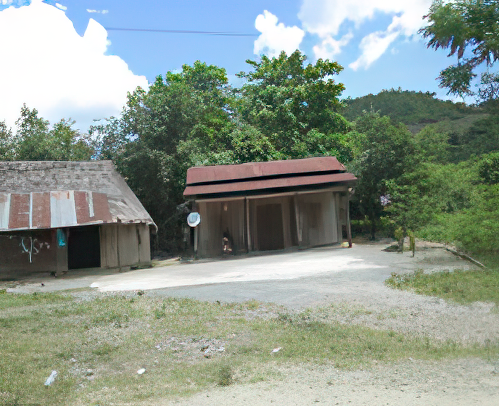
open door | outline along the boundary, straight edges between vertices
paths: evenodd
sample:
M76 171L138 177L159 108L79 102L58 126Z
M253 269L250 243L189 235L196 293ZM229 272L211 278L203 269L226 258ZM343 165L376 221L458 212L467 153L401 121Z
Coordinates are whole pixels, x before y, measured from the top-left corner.
M77 227L69 229L68 244L68 268L70 269L93 268L101 267L100 246L100 241L99 226L86 226L82 227Z

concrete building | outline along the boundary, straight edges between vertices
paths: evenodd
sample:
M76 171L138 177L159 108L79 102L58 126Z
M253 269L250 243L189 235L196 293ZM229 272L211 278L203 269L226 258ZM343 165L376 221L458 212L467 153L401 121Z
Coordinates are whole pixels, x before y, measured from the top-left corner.
M187 175L187 184L183 197L193 200L193 209L200 213L201 223L195 228L194 248L200 258L218 256L227 251L234 253L287 249L293 247L308 247L339 243L345 238L351 243L349 211L349 196L356 179L351 173L347 173L345 167L333 157L318 157L305 159L189 168Z
M141 265L150 263L150 231L156 231L156 225L135 195L115 169L111 161L68 162L30 161L26 162L0 162L0 272L28 272L39 271L62 272L71 269L100 267L105 268L118 268Z

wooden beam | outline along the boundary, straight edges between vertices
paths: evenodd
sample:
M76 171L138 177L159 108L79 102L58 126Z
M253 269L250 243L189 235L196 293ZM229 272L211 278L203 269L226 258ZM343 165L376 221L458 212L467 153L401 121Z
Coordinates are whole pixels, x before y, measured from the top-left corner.
M249 199L245 197L246 222L247 232L247 249L248 253L250 252L252 248L251 243L250 221L250 210Z
M295 212L296 223L297 231L298 245L301 246L302 240L302 232L300 225L300 221L299 208L297 200L297 195L296 193L293 197Z
M346 200L346 208L345 206L347 223L346 225L347 231L347 237L349 245L349 248L352 248L352 243L351 228L349 210L349 203L350 193L347 192L345 202Z

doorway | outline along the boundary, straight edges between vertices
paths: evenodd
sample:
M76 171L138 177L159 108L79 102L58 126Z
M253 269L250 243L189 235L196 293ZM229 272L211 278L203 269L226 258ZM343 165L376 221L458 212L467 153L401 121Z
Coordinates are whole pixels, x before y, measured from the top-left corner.
M283 223L282 216L282 208L280 203L275 204L266 204L257 206L257 227L258 249L262 251L284 249Z
M101 266L100 247L100 239L99 226L84 226L86 227L69 228L68 245L68 268L71 269L94 268Z

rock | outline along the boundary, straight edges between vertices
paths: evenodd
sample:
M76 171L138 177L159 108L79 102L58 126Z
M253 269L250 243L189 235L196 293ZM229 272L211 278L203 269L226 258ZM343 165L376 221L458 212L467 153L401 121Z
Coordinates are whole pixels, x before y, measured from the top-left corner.
M142 368L138 370L137 373L139 375L141 375L145 373L146 371L146 369L144 368Z

